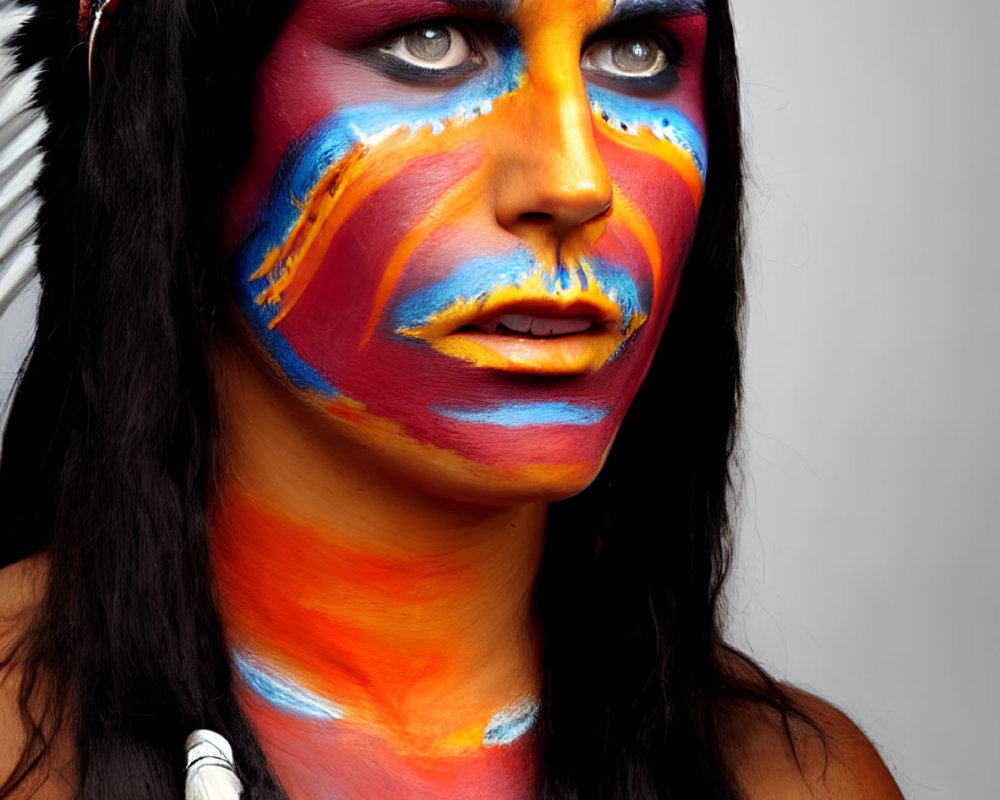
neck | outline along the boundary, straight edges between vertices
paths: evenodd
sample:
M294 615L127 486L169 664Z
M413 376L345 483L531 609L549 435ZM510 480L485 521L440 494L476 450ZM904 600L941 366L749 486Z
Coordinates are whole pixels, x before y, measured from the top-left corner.
M393 752L430 757L456 754L481 747L506 709L532 702L538 691L538 636L530 604L544 536L545 505L540 503L481 506L437 498L413 486L367 455L363 444L340 438L316 409L296 405L281 394L282 387L243 356L226 365L221 393L228 463L213 528L213 559L227 635L244 669L243 697L260 712L255 722L269 727L280 717L325 716L384 743Z

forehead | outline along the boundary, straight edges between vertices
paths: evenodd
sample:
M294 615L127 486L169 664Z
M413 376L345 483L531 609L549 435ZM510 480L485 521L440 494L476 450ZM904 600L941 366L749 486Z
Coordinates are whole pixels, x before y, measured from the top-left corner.
M669 15L706 12L706 0L318 0L320 5L333 5L340 11L348 15L355 12L376 12L382 7L390 8L396 14L410 12L425 14L446 13L450 11L471 12L503 20L513 20L517 15L530 18L531 12L543 9L561 11L567 15L589 12L608 16L613 19L645 15Z

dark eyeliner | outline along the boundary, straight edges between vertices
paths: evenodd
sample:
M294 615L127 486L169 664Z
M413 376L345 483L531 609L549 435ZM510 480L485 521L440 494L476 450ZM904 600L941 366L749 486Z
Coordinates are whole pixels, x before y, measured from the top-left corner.
M480 72L484 67L484 63L473 61L447 69L435 69L411 64L383 50L376 50L361 54L362 58L373 67L389 77L400 81L418 84L440 83L445 84L458 83Z

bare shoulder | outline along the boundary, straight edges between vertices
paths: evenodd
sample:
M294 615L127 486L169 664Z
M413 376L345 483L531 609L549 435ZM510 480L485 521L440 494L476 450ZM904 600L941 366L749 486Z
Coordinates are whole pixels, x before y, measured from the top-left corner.
M747 800L902 800L903 796L877 750L855 723L837 708L821 699L796 688L782 685L782 689L816 727L793 717L788 718L787 728L778 712L760 703L748 700L727 701L720 710L719 725L725 754Z
M28 616L34 612L40 602L49 571L45 556L37 555L16 562L0 569L0 658L5 657L12 646L23 632Z
M48 574L47 563L43 557L37 556L14 563L0 570L0 786L15 768L26 741L26 726L21 714L20 691L23 674L20 656L16 648L41 600ZM18 800L29 797L33 800L63 800L73 796L72 785L64 776L70 774L71 769L67 767L59 768L56 763L69 764L68 750L58 737L46 766L42 767L9 795L10 800Z

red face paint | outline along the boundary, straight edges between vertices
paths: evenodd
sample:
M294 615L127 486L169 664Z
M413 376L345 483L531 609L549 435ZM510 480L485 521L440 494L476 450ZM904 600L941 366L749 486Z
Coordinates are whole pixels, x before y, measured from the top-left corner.
M254 104L255 130L251 157L230 195L229 230L241 313L298 393L327 409L333 426L389 455L416 447L430 473L437 457L468 464L481 481L511 480L524 491L552 497L574 493L592 479L651 361L667 319L697 219L706 165L700 69L705 19L694 2L603 2L599 0L525 0L505 18L490 19L484 8L460 10L442 2L301 0L259 72Z
M442 0L300 0L257 75L251 155L229 198L227 230L240 312L265 361L283 372L283 418L306 416L302 399L322 412L285 428L321 453L375 454L363 473L389 472L385 486L416 488L483 512L483 498L545 500L574 493L592 479L652 359L670 310L701 202L706 161L701 70L705 17L693 0L569 0L446 3ZM530 797L535 766L528 713L510 711L538 690L534 647L511 643L510 630L534 632L524 607L541 553L545 503L521 503L516 517L500 519L502 548L490 537L484 551L502 560L476 561L457 545L469 531L447 530L443 547L427 557L411 529L386 544L349 529L358 497L345 491L342 516L281 502L271 507L234 483L224 491L211 543L227 634L240 674L241 699L289 796ZM303 448L285 447L276 460L265 415L275 410L275 395L264 393L240 425L258 424L266 433L253 455L293 483ZM410 506L403 503L401 529L416 526Z

